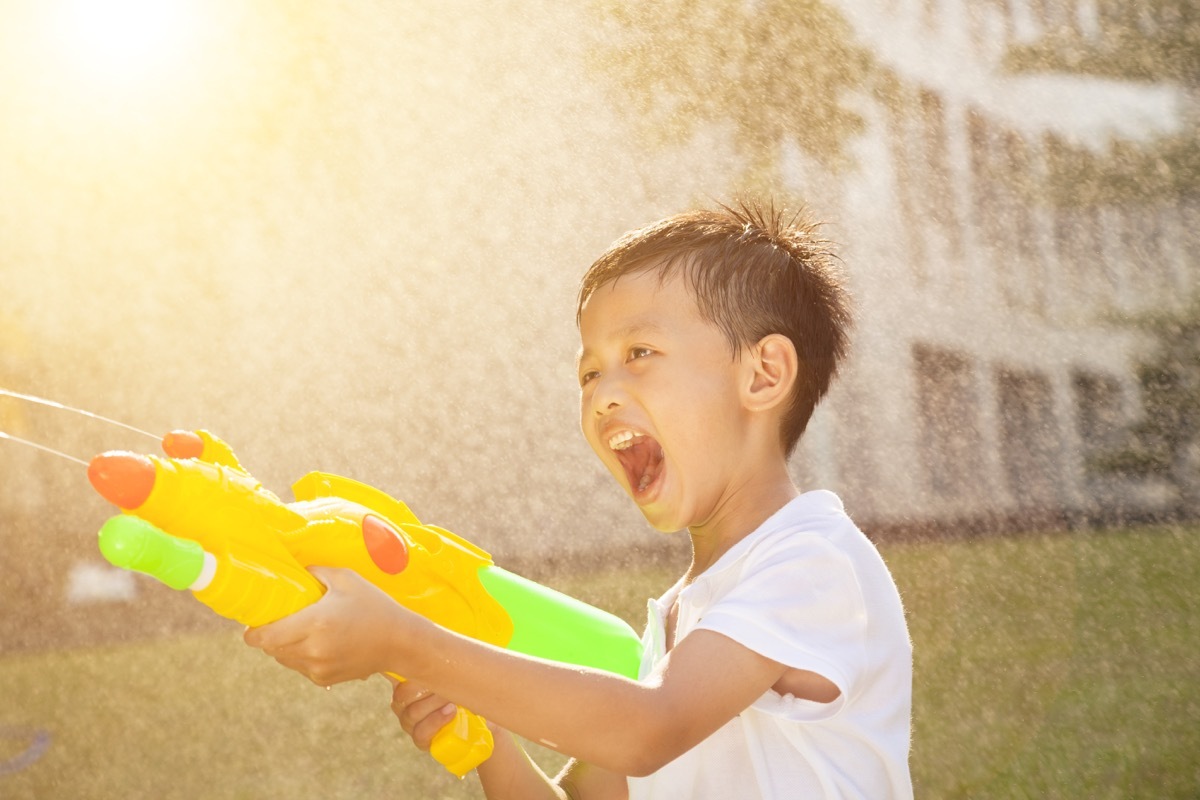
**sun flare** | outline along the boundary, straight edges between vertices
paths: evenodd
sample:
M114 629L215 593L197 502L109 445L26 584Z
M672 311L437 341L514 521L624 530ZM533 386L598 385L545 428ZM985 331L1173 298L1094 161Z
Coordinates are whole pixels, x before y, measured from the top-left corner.
M198 19L197 8L191 0L64 0L59 5L55 28L62 57L79 79L111 91L122 92L169 78L186 66L195 38Z

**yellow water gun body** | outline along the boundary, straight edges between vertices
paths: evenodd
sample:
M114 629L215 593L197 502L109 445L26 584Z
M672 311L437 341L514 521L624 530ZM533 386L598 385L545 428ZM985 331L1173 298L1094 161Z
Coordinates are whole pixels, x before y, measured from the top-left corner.
M205 431L169 433L162 444L169 458L115 451L96 456L89 465L89 479L100 494L127 513L109 520L100 531L100 550L112 564L150 574L177 589L188 589L220 615L257 627L294 612L320 598L325 589L305 568L318 565L353 569L407 608L451 630L497 646L534 656L605 670L636 678L641 651L638 635L621 619L495 566L488 553L448 530L423 524L407 506L375 488L347 478L313 471L294 484L295 503L283 503L240 466L228 445ZM460 778L490 755L493 743L485 722L462 708L457 717L438 733L430 750L436 759Z

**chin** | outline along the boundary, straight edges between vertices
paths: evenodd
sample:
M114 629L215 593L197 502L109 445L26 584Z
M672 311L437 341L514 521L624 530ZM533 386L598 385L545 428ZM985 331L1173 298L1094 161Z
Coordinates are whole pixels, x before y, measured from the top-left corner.
M687 528L686 524L679 524L664 522L657 522L649 517L647 517L648 522L656 531L665 535L670 535L682 532Z
M689 527L687 522L671 516L653 508L639 506L639 509L652 528L663 534L673 534L684 530Z

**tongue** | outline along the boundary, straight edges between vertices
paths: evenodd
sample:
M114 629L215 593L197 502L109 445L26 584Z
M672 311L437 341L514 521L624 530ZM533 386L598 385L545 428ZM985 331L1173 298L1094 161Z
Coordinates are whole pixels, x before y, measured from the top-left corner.
M663 459L663 450L654 440L647 437L643 437L634 441L632 446L621 452L621 460L626 471L630 486L639 492L645 490L658 476L661 471Z

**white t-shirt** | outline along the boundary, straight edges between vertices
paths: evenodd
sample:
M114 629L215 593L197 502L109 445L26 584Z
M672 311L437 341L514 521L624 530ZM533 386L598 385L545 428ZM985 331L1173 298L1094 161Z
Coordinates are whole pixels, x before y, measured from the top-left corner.
M859 798L877 800L913 797L908 763L913 653L898 591L878 551L846 515L839 497L828 491L812 491L793 499L680 592L678 585L656 601L650 600L641 669L644 678L665 655L665 618L678 597L677 642L697 628L716 631L773 660L823 675L840 689L840 697L827 705L769 691L717 732L652 775L628 780L630 800L741 800L747 798Z

